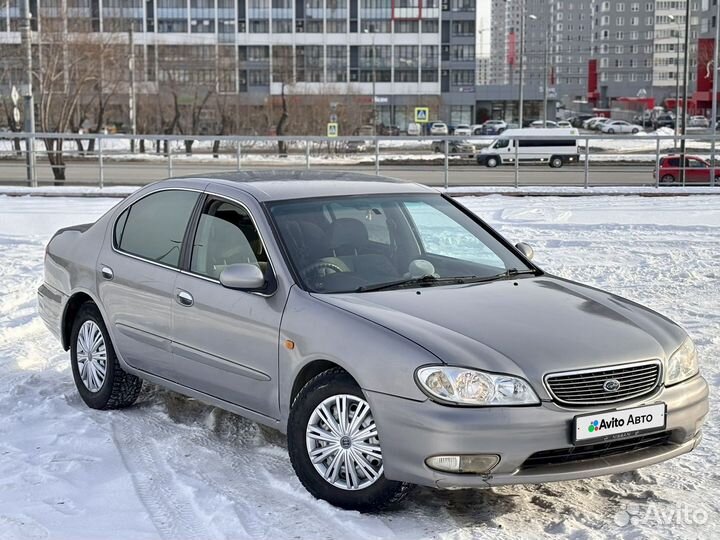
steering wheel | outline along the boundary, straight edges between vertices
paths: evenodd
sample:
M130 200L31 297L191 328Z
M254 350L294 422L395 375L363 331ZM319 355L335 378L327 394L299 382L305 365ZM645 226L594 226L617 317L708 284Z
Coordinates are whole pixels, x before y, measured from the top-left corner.
M335 263L327 261L318 261L307 266L302 270L302 274L309 279L313 277L322 277L319 272L322 270L331 270L335 273L341 273L345 271L345 270Z

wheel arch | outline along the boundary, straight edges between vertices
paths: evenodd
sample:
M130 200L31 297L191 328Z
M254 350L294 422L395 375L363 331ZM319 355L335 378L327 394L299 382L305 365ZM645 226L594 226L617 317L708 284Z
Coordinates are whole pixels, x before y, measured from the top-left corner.
M67 351L70 347L70 338L74 321L77 314L82 306L87 303L91 303L97 306L97 304L93 298L85 291L78 291L73 294L66 303L61 320L61 340L63 349Z
M358 380L344 366L332 361L324 359L314 359L305 364L298 372L295 377L291 389L288 405L291 407L295 399L301 390L308 382L321 373L333 369L338 369L350 376L360 387Z

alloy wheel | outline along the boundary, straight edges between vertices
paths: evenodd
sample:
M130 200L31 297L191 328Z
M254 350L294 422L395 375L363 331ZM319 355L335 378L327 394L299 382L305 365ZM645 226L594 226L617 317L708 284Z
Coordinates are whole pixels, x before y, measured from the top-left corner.
M88 320L83 323L78 333L76 345L77 365L81 380L87 389L91 392L98 392L102 387L106 377L107 369L107 354L105 342L102 332L97 324L93 320Z
M362 398L349 394L341 394L327 398L316 407L310 417L306 429L306 443L308 455L315 469L325 481L338 488L346 490L358 490L366 488L375 483L383 474L383 463L376 425L368 403Z

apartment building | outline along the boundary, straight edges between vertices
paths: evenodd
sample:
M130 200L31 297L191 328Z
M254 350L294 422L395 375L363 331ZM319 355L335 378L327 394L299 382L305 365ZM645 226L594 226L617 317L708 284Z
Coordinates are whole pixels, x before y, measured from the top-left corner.
M435 117L457 123L474 121L476 13L475 0L376 0L31 0L34 30L42 31L44 19L65 20L60 25L67 34L83 33L117 37L119 42L127 42L127 32L133 28L138 64L146 68L136 74L139 91L151 91L166 79L192 86L199 84L213 85L218 93L242 95L243 102L261 107L282 94L309 96L357 96L357 103L374 113L378 124L405 126L412 120L415 106L428 106ZM17 0L0 4L0 43L19 43Z

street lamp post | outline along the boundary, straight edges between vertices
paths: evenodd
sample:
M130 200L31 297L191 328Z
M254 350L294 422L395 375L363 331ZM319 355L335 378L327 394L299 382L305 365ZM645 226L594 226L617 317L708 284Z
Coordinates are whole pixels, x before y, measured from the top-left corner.
M523 128L524 98L524 67L525 45L525 0L520 0L520 15L521 19L520 30L520 47L519 70L519 78L518 101L519 110L518 115L519 127ZM534 15L529 16L534 19Z
M712 105L711 121L712 125L711 158L711 174L710 179L711 185L715 186L715 169L716 165L715 156L717 128L716 130L717 118L717 103L718 81L718 62L720 42L720 2L716 2L715 33L713 62Z
M31 13L29 0L21 0L20 5L21 11L20 24L21 40L25 56L25 87L23 92L24 110L24 125L23 129L26 133L31 134L26 140L26 156L27 178L28 182L31 187L36 187L37 183L35 173L34 137L31 135L35 133L34 106L32 76Z
M376 97L376 54L375 35L374 26L370 24L369 28L365 28L365 33L372 34L372 48L371 52L372 72L372 112L373 132L376 136L377 124Z
M676 70L675 77L676 83L675 102L674 143L675 150L677 150L677 141L679 133L680 103L680 42L681 34L679 28L679 23L678 28L674 30L676 37L676 61L675 59ZM668 17L671 22L675 22L676 20L675 16L669 15Z
M691 9L691 0L686 0L685 27L684 60L683 71L683 110L681 128L681 149L680 156L682 160L681 174L683 187L685 184L685 161L686 139L685 140L687 125L688 99L689 58L690 54L690 35Z

